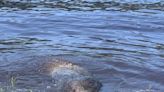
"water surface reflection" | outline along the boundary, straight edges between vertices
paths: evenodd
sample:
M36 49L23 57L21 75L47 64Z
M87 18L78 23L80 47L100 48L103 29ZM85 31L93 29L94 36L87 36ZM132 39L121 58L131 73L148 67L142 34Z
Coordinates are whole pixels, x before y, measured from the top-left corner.
M39 74L35 71L39 68L38 65L40 60L42 60L37 57L43 56L48 57L55 57L59 56L74 63L75 63L87 68L90 71L104 84L102 92L109 92L109 90L114 92L114 89L124 89L139 90L148 88L150 84L152 88L156 92L164 92L164 82L163 78L164 74L164 37L164 32L163 34L164 26L164 21L162 21L164 17L164 13L161 9L157 10L147 9L148 8L136 10L122 11L105 10L79 11L77 9L70 11L63 10L56 8L36 8L21 10L17 9L5 8L0 8L0 53L0 63L1 61L0 70L0 82L5 83L11 75L20 74L19 79L18 87L22 88L27 87L34 89L44 89L47 85L51 84L49 77Z

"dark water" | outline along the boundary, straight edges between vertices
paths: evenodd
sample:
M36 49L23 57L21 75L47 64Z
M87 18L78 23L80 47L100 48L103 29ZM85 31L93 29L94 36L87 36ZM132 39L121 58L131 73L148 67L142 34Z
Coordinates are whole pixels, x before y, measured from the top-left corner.
M149 2L148 0L136 2L134 0L130 2L127 0L120 2L104 3L100 1L101 5L96 4L91 0L87 2L79 3L69 5L69 3L59 2L66 7L57 6L58 3L53 6L40 5L36 7L21 8L19 7L12 8L2 7L0 10L0 79L1 84L8 83L8 79L12 76L20 73L19 81L22 82L17 84L18 87L36 89L46 88L51 83L47 76L43 76L38 74L32 74L37 72L32 69L39 67L35 65L41 58L48 57L61 57L86 68L95 75L95 77L103 83L102 92L123 92L138 92L137 90L152 88L153 92L164 92L164 15L163 0L156 0ZM142 5L140 6L136 8L136 5ZM111 5L117 3L119 5ZM109 4L105 8L105 4ZM128 5L133 7L126 7Z

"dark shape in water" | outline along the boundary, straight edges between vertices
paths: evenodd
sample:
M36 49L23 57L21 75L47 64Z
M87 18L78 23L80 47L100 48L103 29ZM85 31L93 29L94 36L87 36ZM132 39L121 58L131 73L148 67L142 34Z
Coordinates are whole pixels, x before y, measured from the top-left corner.
M83 68L79 66L60 59L54 59L50 62L43 66L47 66L45 68L46 72L48 68L48 72L50 72L50 74L55 82L56 86L55 86L56 88L55 92L99 92L102 85L100 82L93 78L93 77L88 71Z

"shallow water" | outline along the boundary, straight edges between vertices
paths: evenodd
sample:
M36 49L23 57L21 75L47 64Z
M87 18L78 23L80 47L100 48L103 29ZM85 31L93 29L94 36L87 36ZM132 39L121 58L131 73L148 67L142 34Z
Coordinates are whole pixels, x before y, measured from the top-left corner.
M136 90L151 88L154 92L163 92L164 90L164 27L164 17L163 6L156 8L152 7L144 8L128 8L126 9L119 6L115 7L113 6L104 8L94 7L87 7L83 3L74 5L72 6L75 7L80 6L77 8L70 8L70 6L66 7L56 7L51 8L43 6L35 7L31 7L27 9L20 9L19 7L13 8L2 7L0 10L0 79L1 84L8 82L8 79L12 76L21 75L18 80L21 82L17 84L18 87L36 89L46 88L51 82L47 76L36 74L34 70L38 68L37 64L41 56L46 57L61 57L86 68L95 75L95 77L103 83L102 92L113 92L117 91L124 92L136 92ZM140 0L142 2L137 2L137 5L150 3L151 5L153 2L144 2ZM130 2L125 0L125 2L120 2L123 3L130 4L135 2ZM158 3L162 4L163 2L153 0ZM92 6L96 6L92 3L87 3ZM63 1L63 5L67 5Z

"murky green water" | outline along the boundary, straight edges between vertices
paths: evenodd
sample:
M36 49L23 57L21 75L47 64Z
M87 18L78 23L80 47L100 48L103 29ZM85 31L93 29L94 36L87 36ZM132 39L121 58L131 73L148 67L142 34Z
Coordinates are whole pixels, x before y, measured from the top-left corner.
M13 3L7 4L2 4L0 10L0 80L1 84L8 83L8 79L12 76L17 76L18 80L17 87L22 88L41 89L46 90L47 85L51 85L51 82L48 77L37 73L38 63L41 57L57 57L59 56L63 58L86 68L95 75L95 77L103 83L102 92L114 92L114 90L123 90L123 92L132 92L137 90L149 88L150 84L153 92L164 92L164 18L164 4L162 0L147 1L149 0L135 2L135 0L129 2L128 0L120 1L97 1L93 2L92 0L72 1L51 1L44 2L32 2L28 3L29 7L23 7L25 3L18 5L14 5ZM10 9L8 6L15 7Z

